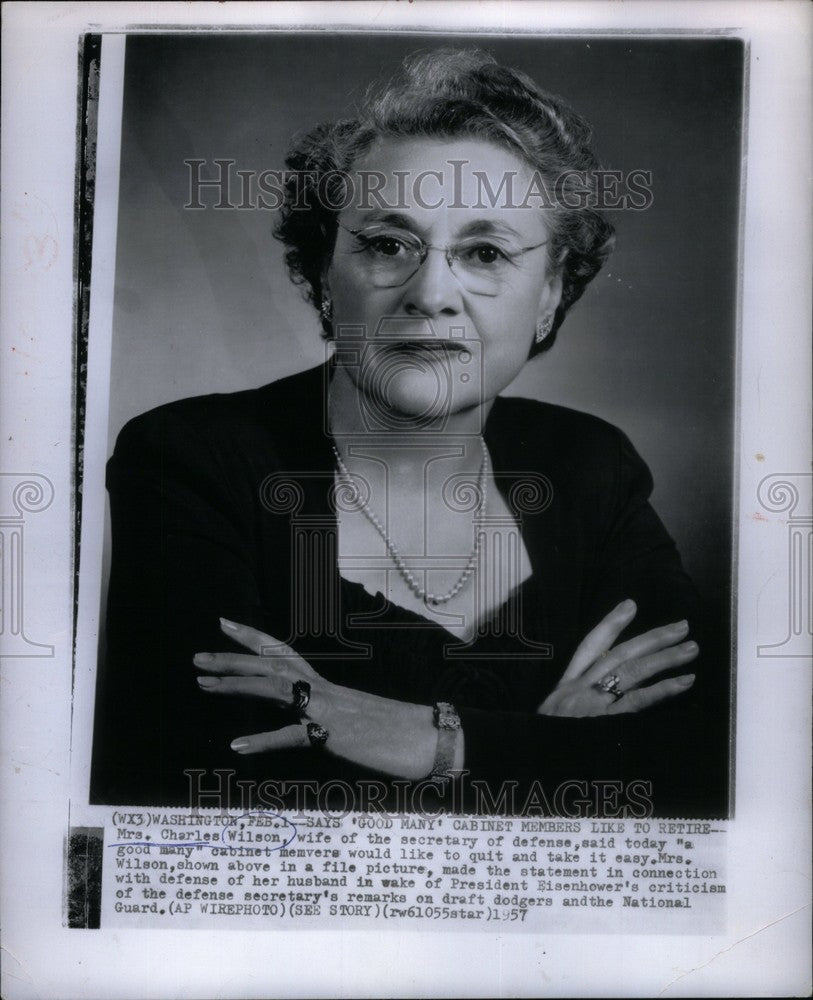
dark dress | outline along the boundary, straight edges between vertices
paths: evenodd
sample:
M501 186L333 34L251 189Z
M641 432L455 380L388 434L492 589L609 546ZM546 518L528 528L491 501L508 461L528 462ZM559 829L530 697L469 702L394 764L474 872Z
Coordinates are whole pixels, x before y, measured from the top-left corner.
M533 573L487 621L473 643L458 643L445 629L338 576L333 458L323 415L327 368L321 366L253 391L180 400L137 417L122 430L107 470L114 533L105 647L97 694L91 803L190 805L190 789L230 789L231 806L263 804L245 791L268 779L345 782L352 786L381 777L310 749L242 758L229 749L231 739L291 722L266 702L208 697L195 684L194 652L233 649L218 627L219 615L249 625L292 644L320 673L339 683L413 703L454 702L464 725L467 769L448 808L511 813L628 816L654 815L703 817L727 815L727 650L703 615L672 541L647 500L653 484L647 468L622 432L593 416L524 399L498 397L484 429L498 486L516 516ZM639 609L628 636L687 617L704 654L692 667L699 677L690 692L642 713L583 719L539 717L534 710L556 684L579 642L608 611L628 597ZM198 804L217 805L217 794Z

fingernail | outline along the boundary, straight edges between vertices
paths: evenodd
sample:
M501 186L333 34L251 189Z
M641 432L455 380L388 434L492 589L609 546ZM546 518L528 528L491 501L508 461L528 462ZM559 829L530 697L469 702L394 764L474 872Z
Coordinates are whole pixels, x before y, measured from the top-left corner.
M207 677L198 677L197 681L200 686L204 688L210 688L216 686L220 683L220 678L205 676Z
M635 610L636 606L634 601L630 599L626 599L620 606L620 610L625 614L630 613Z
M211 653L198 653L193 657L195 663L207 663L211 662L214 658Z
M250 748L250 742L246 739L235 739L230 745L231 749L237 752L244 752Z
M678 684L687 687L694 683L696 675L692 674L676 678Z
M681 645L684 652L688 653L692 653L697 652L698 648L697 643L690 641Z
M672 628L676 630L685 630L688 626L688 621L684 619L684 620L677 622L673 623Z
M219 620L222 628L229 631L235 631L238 629L238 625L231 621L221 617Z

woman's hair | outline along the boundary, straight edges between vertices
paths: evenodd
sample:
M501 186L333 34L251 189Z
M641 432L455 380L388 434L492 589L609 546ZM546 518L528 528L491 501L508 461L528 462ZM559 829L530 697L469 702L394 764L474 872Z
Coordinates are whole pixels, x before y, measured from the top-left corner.
M546 193L556 192L543 208L550 235L548 257L550 265L562 273L562 295L551 333L532 353L551 347L564 316L602 266L614 243L614 229L599 211L585 205L598 162L590 147L591 127L559 99L544 92L524 73L499 65L490 55L480 50L439 49L406 58L401 76L381 89L369 92L356 117L322 124L296 138L286 160L285 196L275 234L286 246L286 262L293 281L305 286L308 297L319 309L322 297L322 280L336 240L338 207L347 203L348 173L379 138L419 137L449 139L465 136L490 141L520 155L541 177ZM332 331L328 319L321 319L326 335Z

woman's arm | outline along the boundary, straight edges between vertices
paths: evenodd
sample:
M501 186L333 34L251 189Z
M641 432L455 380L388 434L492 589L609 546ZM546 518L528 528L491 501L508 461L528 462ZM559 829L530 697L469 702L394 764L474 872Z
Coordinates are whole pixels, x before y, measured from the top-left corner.
M221 615L270 631L256 570L255 497L240 489L242 456L212 441L216 420L197 421L174 405L138 419L122 433L109 472L114 545L109 607L107 669L101 674L94 753L94 801L182 803L188 794L187 767L212 772L235 767L236 758L228 743L236 737L269 732L291 719L259 699L212 698L195 684L190 660L200 650L225 648L218 621ZM437 737L429 705L433 699L455 701L464 724L456 755L473 776L493 779L605 773L626 774L636 761L661 755L657 747L677 745L664 737L669 728L624 717L589 720L535 716L536 702L517 713L471 708L435 683L437 663L414 662L409 685L430 696L380 700L392 703L382 716L345 704L345 718L368 728L363 739L355 739L347 726L347 741L367 750L344 749L345 759L367 764L365 756L379 741L381 752L396 755L382 770L420 776L431 766ZM602 614L629 593L617 589L638 578L634 563L646 566L644 605L672 544L662 538L653 545L647 530L623 528L629 502L620 502L618 516L606 524L606 570L595 575L601 585L585 602L585 608L602 607ZM241 776L268 777L268 757L244 755L239 765ZM275 755L277 774L297 773L298 764ZM670 601L654 602L660 607L683 606L669 578ZM490 688L489 667L481 665L474 683ZM622 540L637 533L643 544L639 553ZM414 755L403 772L403 747ZM690 713L669 709L669 719ZM343 738L335 724L332 740ZM499 681L501 666L491 668ZM676 572L670 561L667 576Z
M213 695L265 699L282 707L298 708L298 721L280 730L241 735L231 742L232 749L245 756L287 748L305 748L311 743L310 730L316 725L321 735L319 743L327 752L374 771L399 778L420 779L430 775L436 762L438 739L431 707L389 699L329 682L292 649L268 635L238 623L222 620L223 632L254 654L200 653L194 657L200 688ZM685 691L694 679L690 674L667 680L657 679L664 671L690 662L698 652L692 643L679 643L685 632L685 623L654 631L612 647L614 640L634 615L635 606L628 602L618 607L588 635L575 654L559 686L538 709L538 714L570 719L640 712ZM458 770L466 766L465 730L460 730L447 769ZM621 694L609 690L600 682L607 674L624 687Z
M460 710L466 732L466 767L472 775L493 784L511 775L526 783L540 777L551 789L582 778L649 782L656 814L678 816L723 816L727 814L728 748L728 674L730 653L722 622L711 621L683 567L677 549L649 502L652 485L650 471L624 435L605 424L591 455L581 458L584 468L600 471L586 491L575 491L585 499L572 522L585 525L590 544L586 546L578 630L583 636L622 599L633 598L638 611L618 633L617 642L623 644L644 632L686 619L688 626L681 638L696 642L698 653L688 652L695 681L681 692L640 713L623 713L594 718L529 717L519 713L496 713L474 707ZM687 669L677 660L662 677L673 684ZM554 700L567 695L568 672L553 694ZM603 512L591 521L590 509Z
M463 723L465 750L462 763L471 777L495 785L513 778L525 784L539 780L552 789L566 782L589 780L641 781L649 785L656 809L665 815L725 813L724 714L704 697L694 698L687 666L699 653L689 638L689 626L675 621L695 612L697 599L672 542L647 500L651 482L648 471L624 437L617 433L618 458L612 483L602 485L611 498L603 506L607 516L597 525L590 580L584 584L583 617L605 613L608 602L630 593L638 596L644 615L616 608L579 646L557 687L538 706L529 704L526 711L506 712L457 704ZM381 709L380 743L370 734L357 742L349 725L332 749L372 768L401 776L424 776L436 735L430 730L428 706L400 708L398 702L382 698L376 706L367 701L370 718ZM301 730L282 735L247 734L243 752L280 747L286 739L305 740ZM617 673L624 696L617 701L596 686L610 673ZM490 673L499 674L500 664L478 669L480 683L491 684ZM642 639L634 636L652 623L659 627ZM614 646L625 654L612 653L602 662L600 654Z
M268 758L237 758L228 745L237 735L285 727L291 714L264 701L233 697L212 699L196 685L192 657L202 650L239 650L219 628L221 615L270 633L289 613L285 585L290 569L282 556L272 577L280 598L262 577L263 560L272 561L276 547L267 541L259 524L273 520L261 503L262 480L280 467L273 448L274 430L267 431L270 441L257 444L255 421L236 417L228 396L174 403L134 419L121 433L108 469L113 545L107 612L106 648L99 667L91 794L92 802L185 804L191 791L187 770L204 771L206 788L218 784L217 772L237 771L239 777L261 782L268 777ZM418 714L408 703L399 714L405 728L416 723L427 739L421 741L416 730L410 742L417 752L436 738L430 709ZM293 778L303 773L300 753L275 756L276 774ZM420 660L411 679L417 690L429 691L434 664ZM264 399L262 409L264 430L277 411Z
M223 632L254 654L206 653L195 655L194 664L202 672L197 681L202 690L212 695L264 699L283 708L290 708L296 699L295 684L307 684L307 705L296 722L279 730L237 734L230 747L243 756L284 749L307 748L310 744L307 731L308 724L319 724L328 735L324 747L326 752L375 772L401 778L417 780L428 776L432 770L437 740L432 707L383 697L332 683L321 676L295 651L270 636L244 625L223 620ZM457 741L455 765L463 766L463 738Z
M219 429L224 436L235 417L216 400L169 405L134 419L122 430L107 470L113 539L107 609L105 648L100 658L92 774L92 802L185 804L189 798L189 782L184 769L204 769L212 785L214 770L235 766L223 731L232 733L269 719L268 707L227 699L216 706L198 690L190 665L193 654L203 648L225 648L218 616L228 615L261 627L265 624L251 545L251 526L255 516L236 470L226 464L231 456L212 439Z

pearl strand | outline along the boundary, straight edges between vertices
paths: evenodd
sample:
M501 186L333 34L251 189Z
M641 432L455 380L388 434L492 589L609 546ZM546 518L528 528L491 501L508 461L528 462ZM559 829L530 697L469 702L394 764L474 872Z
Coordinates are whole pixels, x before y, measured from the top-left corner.
M446 594L436 595L429 593L419 585L379 518L359 494L358 506L381 537L399 573L412 592L420 599L435 605L446 603L458 594L466 584L477 566L480 550L480 536L475 527L475 537L473 549L462 573L453 587ZM482 436L480 440L483 457L478 476L478 491L481 498L481 510L485 511L487 495L488 465L488 452ZM352 488L352 478L334 444L333 449L340 475Z

